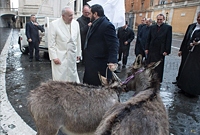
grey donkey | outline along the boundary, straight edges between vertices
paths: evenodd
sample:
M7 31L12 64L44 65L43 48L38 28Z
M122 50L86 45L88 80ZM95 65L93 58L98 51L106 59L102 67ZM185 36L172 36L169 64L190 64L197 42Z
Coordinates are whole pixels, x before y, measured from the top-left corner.
M143 63L139 61L132 66L140 67L143 71L135 75L135 69L131 70L133 71L134 78L128 85L132 86L132 89L135 89L135 93L134 96L124 103L118 103L114 105L111 109L106 112L102 120L95 133L95 135L169 135L169 127L168 116L163 103L159 94L160 84L156 74L153 70L160 62L154 63L149 65L145 68L138 65Z
M119 95L122 91L124 86L122 86L121 82L117 76L113 72L114 80L108 82L105 77L100 76L100 80L104 86L94 86L83 84L79 84L70 82L54 81L50 81L46 83L41 84L37 89L32 90L27 98L28 102L28 108L33 118L36 125L37 131L37 135L57 135L59 128L68 135L93 135L102 118L106 111L110 109L113 105L119 102Z

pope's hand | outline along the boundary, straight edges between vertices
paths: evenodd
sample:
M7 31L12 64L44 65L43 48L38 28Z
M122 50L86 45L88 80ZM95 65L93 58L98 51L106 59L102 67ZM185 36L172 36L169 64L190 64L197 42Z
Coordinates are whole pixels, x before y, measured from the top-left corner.
M58 59L53 59L54 63L57 64L61 65L61 63L59 59L57 58Z

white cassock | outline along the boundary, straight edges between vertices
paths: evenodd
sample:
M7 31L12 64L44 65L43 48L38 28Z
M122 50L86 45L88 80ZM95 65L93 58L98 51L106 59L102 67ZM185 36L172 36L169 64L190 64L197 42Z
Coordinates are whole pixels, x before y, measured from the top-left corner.
M77 21L73 20L72 20L71 24L65 24L65 23L62 18L62 17L52 22L51 23L49 28L48 37L48 49L52 67L52 72L53 80L60 81L64 81L75 82L79 83L80 82L77 71L77 66L76 64L77 56L81 56L81 43L79 25ZM56 65L53 61L53 59L55 59L57 58L61 61L61 65Z

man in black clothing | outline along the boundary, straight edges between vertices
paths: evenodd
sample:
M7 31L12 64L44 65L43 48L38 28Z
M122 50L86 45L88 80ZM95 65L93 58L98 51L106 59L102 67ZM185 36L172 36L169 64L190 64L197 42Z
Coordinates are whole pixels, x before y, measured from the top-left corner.
M145 52L147 55L146 65L152 62L156 62L162 59L162 61L155 69L155 70L158 74L158 77L160 80L161 83L163 78L164 64L165 56L170 54L171 52L172 33L172 28L171 26L164 23L165 17L163 14L158 14L157 17L157 24L150 27L149 34L147 39L147 43L145 47Z
M124 65L122 66L124 69L127 63L127 59L129 54L130 46L130 44L134 38L134 36L135 36L133 31L129 26L128 28L128 23L127 20L125 26L119 28L118 30L117 37L118 35L120 45L119 50L118 62L121 61L122 53L123 55L122 63Z
M98 74L99 73L104 76L106 76L109 81L112 77L112 73L110 72L116 70L118 49L119 49L119 42L117 38L116 31L114 25L110 22L109 21L104 14L104 11L101 5L96 4L92 6L91 5L90 14L90 19L92 23L87 33L84 49L85 57L85 70L84 74L83 83L85 83L91 85L97 85L95 86L101 85Z
M147 40L149 32L150 27L152 24L152 19L151 18L147 18L146 23L146 25L142 28L138 37L137 37L140 43L140 50L139 54L142 54L143 58L147 59L145 58L147 58L145 52L145 47Z
M40 42L39 33L38 29L39 30L42 32L44 32L44 28L41 26L36 22L36 18L35 15L31 15L30 20L30 21L26 23L26 33L27 39L29 43L29 52L30 54L29 61L32 62L33 56L33 51L35 47L35 60L38 61L42 61L39 58L39 44Z
M139 38L138 38L142 28L146 25L146 19L144 16L141 21L141 23L138 27L137 33L137 37L135 47L135 55L138 56L136 55L141 54L142 50L140 46L140 43Z
M90 12L90 9L88 5L85 5L83 8L82 14L83 14L82 16L77 19L77 20L79 23L80 28L81 40L82 57L82 61L84 64L84 46L87 33L88 29L91 25L92 23L91 24L89 16Z
M190 37L191 39L192 35L196 29L197 28L200 26L200 23L196 22L198 23L193 23L189 25L186 32L180 47L179 51L178 56L181 56L181 63L179 68L178 75L176 78L176 81L171 83L176 84L177 84L177 82L179 78L181 71L184 65L189 52L189 51L188 47L190 42Z

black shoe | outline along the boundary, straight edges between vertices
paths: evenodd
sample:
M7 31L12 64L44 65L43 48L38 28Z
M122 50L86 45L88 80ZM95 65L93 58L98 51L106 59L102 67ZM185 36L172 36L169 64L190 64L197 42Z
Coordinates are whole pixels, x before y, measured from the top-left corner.
M123 65L122 68L126 68L126 65Z
M122 71L118 70L115 70L114 73L120 73Z
M177 84L177 81L173 82L171 83L173 84Z
M179 90L178 93L184 94L186 93L182 90Z
M42 62L42 61L43 60L39 59L35 61Z
M30 59L29 58L29 62L32 62L34 60Z

